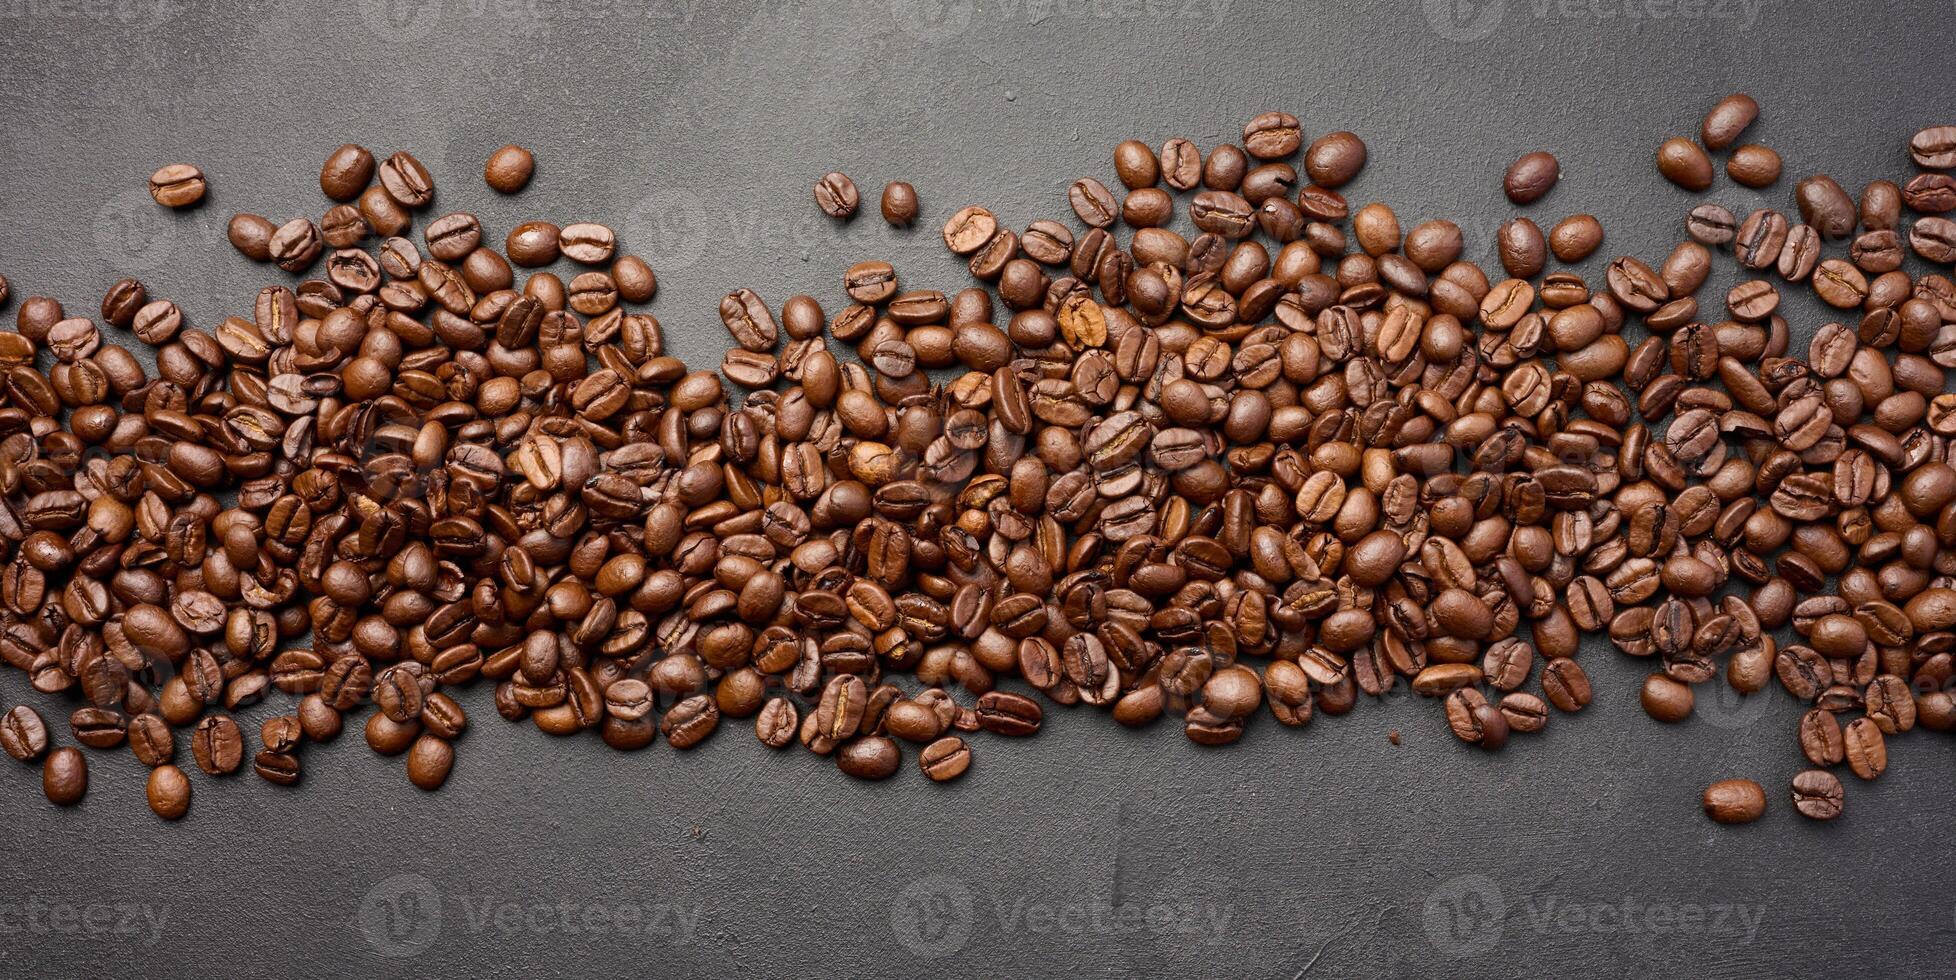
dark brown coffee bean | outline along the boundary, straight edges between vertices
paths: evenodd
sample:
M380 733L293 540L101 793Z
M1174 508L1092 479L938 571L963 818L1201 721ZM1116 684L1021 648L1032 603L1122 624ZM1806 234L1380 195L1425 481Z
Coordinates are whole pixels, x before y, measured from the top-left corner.
M235 721L224 715L212 715L204 718L193 731L191 739L192 753L198 768L208 775L225 775L236 771L243 759L244 739Z
M878 735L866 735L851 739L841 745L836 753L837 766L845 773L856 778L874 781L888 778L896 772L901 763L901 751L894 740Z
M1703 792L1702 804L1705 814L1714 821L1723 824L1743 824L1758 820L1766 810L1766 798L1763 789L1757 782L1747 779L1728 779L1709 784Z
M1044 714L1037 703L1020 695L992 690L981 695L976 706L979 725L992 733L1011 736L1027 736L1037 732Z
M1572 659L1552 659L1543 666L1541 680L1545 696L1557 708L1565 712L1577 712L1589 704L1593 696L1589 680L1582 668Z
M839 220L847 220L853 217L858 208L860 200L859 193L853 181L846 175L839 172L831 172L821 177L814 186L814 197L821 210L830 217Z
M486 161L484 170L485 182L493 189L502 194L514 194L522 190L533 177L535 163L533 154L525 148L512 144L501 147L492 153Z
M1803 816L1816 820L1825 821L1837 818L1844 808L1844 794L1839 780L1830 772L1815 769L1802 772L1794 777L1792 783L1792 796L1795 809Z
M79 750L65 746L50 751L43 764L42 784L45 797L56 806L72 806L80 803L86 794L88 782L88 768L85 759Z
M1715 247L1730 243L1735 237L1737 224L1732 213L1721 205L1713 204L1703 204L1694 207L1687 217L1686 226L1687 232L1693 240L1707 246Z
M409 153L402 151L394 154L379 165L377 173L381 186L392 200L409 209L418 209L426 206L432 201L434 186L432 177L423 164Z
M1769 148L1756 144L1745 144L1734 149L1726 164L1726 171L1733 181L1749 188L1764 188L1776 182L1781 174L1782 167L1779 155Z
M454 760L454 750L448 741L429 734L422 734L414 743L407 756L406 767L409 781L418 788L428 792L442 787L451 772Z
M186 815L190 804L191 788L188 778L180 768L166 764L155 767L149 774L146 789L147 802L152 810L159 818L169 821L179 820Z
M1844 757L1851 771L1862 780L1872 780L1880 776L1887 768L1887 751L1884 737L1880 729L1872 719L1864 717L1850 722L1844 729Z
M374 156L363 147L349 144L340 147L329 156L322 167L319 177L320 189L331 199L337 201L351 201L359 197L372 181L376 165Z
M1542 151L1535 151L1521 155L1508 169L1503 180L1503 191L1511 202L1520 205L1532 204L1547 194L1559 179L1559 162L1552 154Z
M158 204L175 209L193 206L202 200L206 192L207 185L204 173L193 164L168 164L156 170L149 178L148 187L152 197Z
M25 705L17 705L0 718L0 746L8 755L21 762L31 762L39 760L49 747L48 733L44 721L34 709Z
M1712 164L1704 150L1695 143L1683 137L1672 137L1659 146L1656 156L1658 170L1668 180L1687 191L1701 192L1710 188L1712 181Z
M1757 117L1759 110L1757 102L1750 96L1743 93L1736 93L1720 99L1706 115L1701 126L1701 138L1706 148L1716 152L1731 147Z

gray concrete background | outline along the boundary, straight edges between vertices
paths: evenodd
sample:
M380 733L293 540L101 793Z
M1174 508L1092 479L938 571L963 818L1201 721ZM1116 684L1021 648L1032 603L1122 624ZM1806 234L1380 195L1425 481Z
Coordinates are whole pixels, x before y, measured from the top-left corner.
M0 763L0 975L236 975L1203 976L1945 976L1956 961L1956 900L1948 886L1952 745L1931 733L1897 740L1886 779L1848 786L1847 816L1825 827L1794 816L1783 791L1799 761L1790 701L1702 698L1693 720L1661 728L1637 709L1639 666L1599 643L1582 654L1600 692L1593 708L1489 758L1452 740L1435 706L1402 696L1293 732L1263 720L1232 750L1199 750L1170 725L1129 733L1084 710L1053 710L1038 740L979 739L971 775L941 788L914 773L867 786L804 754L769 754L736 722L697 752L615 755L590 736L562 743L498 719L477 689L453 778L431 797L349 735L307 750L299 789L195 774L191 817L165 827L144 808L141 769L127 753L91 754L92 792L80 808L58 812L42 800L35 769ZM734 0L378 0L358 3L0 0L0 269L15 287L89 311L118 276L135 273L209 327L278 274L229 252L222 223L235 210L318 215L317 163L341 141L416 152L438 177L437 211L473 210L500 235L524 218L605 220L658 270L668 347L701 366L725 344L714 305L733 286L840 301L839 273L858 258L889 257L910 283L952 290L967 282L934 230L959 205L984 202L1013 226L1065 213L1064 186L1083 173L1111 179L1110 150L1120 138L1230 140L1257 110L1293 110L1311 136L1346 127L1365 136L1372 160L1350 197L1387 200L1407 220L1454 217L1490 265L1502 167L1524 149L1551 148L1564 160L1563 184L1531 212L1544 224L1581 210L1605 217L1608 254L1664 255L1691 198L1655 177L1649 155L1726 91L1743 86L1767 107L1751 136L1784 153L1789 178L1762 195L1721 183L1711 196L1738 209L1790 205L1792 180L1825 169L1849 186L1908 172L1904 141L1917 126L1951 121L1951 2L1851 5L1759 0L1437 0L1352 4L1193 0ZM914 181L925 205L917 231L828 223L808 200L811 180L835 167L854 175L870 201L886 179ZM1703 783L1744 774L1768 786L1772 812L1757 826L1722 830L1697 812ZM208 205L183 215L155 208L142 189L151 168L180 158L202 164L214 181ZM496 198L478 177L487 151L509 140L534 146L542 163L528 194ZM37 703L66 740L65 716L7 671L0 699ZM1789 304L1801 339L1820 322L1810 305Z

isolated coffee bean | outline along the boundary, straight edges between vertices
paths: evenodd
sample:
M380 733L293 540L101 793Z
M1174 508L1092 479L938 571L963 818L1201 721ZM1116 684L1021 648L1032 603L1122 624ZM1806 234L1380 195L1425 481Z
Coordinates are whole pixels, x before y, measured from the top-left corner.
M859 193L853 181L847 176L838 172L831 172L820 178L815 184L814 195L819 207L831 218L846 220L855 214L859 205Z
M320 170L319 183L322 192L335 201L351 201L359 197L371 182L375 173L376 161L369 151L357 145L347 143L330 154Z
M1743 93L1736 93L1720 99L1706 115L1701 126L1701 138L1705 147L1713 151L1720 151L1732 146L1757 117L1759 110L1757 102L1750 96Z
M1543 197L1553 188L1560 175L1559 162L1552 154L1542 151L1534 151L1517 158L1507 171L1503 183L1504 192L1511 202L1518 205L1531 204Z
M49 747L48 732L41 716L27 705L16 705L0 718L0 746L14 759L21 762L31 762L39 760Z
M1712 182L1712 164L1704 150L1691 141L1682 137L1672 137L1659 146L1656 157L1659 172L1669 181L1688 191L1699 192L1709 189Z
M50 752L43 763L42 783L44 794L49 801L58 806L71 806L79 803L86 794L88 783L88 767L80 751L71 747L63 746Z
M172 208L182 208L194 205L204 198L207 186L206 179L200 168L190 164L170 164L156 170L149 178L149 192L156 203Z
M484 172L485 182L493 189L502 194L513 194L522 190L533 177L535 162L532 153L523 147L512 144L501 147L492 153L486 161Z
M146 793L149 806L159 818L169 821L179 820L188 813L191 793L190 783L183 771L174 765L161 765L152 770L148 778Z
M417 738L408 753L406 765L409 781L418 788L430 791L440 788L445 782L453 766L454 752L448 741L430 734L424 734Z
M1753 822L1763 816L1766 808L1765 794L1760 784L1748 779L1729 779L1710 784L1703 792L1703 809L1707 816L1716 822L1724 824L1740 824Z
M1825 821L1837 818L1843 812L1844 794L1838 778L1825 770L1807 770L1796 775L1792 782L1792 796L1795 809L1803 816L1816 820Z

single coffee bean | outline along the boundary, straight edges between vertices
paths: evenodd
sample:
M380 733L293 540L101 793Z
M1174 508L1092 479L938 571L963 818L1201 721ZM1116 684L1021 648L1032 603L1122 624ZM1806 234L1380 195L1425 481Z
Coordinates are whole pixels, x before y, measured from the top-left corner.
M1737 183L1750 188L1764 188L1776 182L1781 173L1782 167L1779 155L1769 148L1756 144L1745 144L1734 149L1726 164L1726 172Z
M1837 818L1843 810L1844 794L1839 779L1829 772L1816 769L1801 772L1794 777L1792 783L1792 796L1795 809L1803 816L1816 820L1825 821Z
M1701 137L1705 147L1713 151L1721 151L1732 145L1757 117L1759 110L1757 102L1750 96L1743 93L1735 93L1722 98L1707 113L1701 125Z
M236 771L242 761L244 749L243 735L235 721L225 715L209 715L199 722L192 733L191 743L193 756L199 769L209 775L226 775Z
M1558 260L1567 263L1575 263L1587 259L1603 241L1603 228L1599 220L1589 214L1578 214L1558 222L1549 232L1549 245Z
M1544 665L1541 677L1544 694L1552 705L1565 712L1579 711L1590 703L1593 696L1589 680L1582 668L1572 659L1551 659Z
M371 182L375 174L376 162L372 154L363 147L348 144L340 147L330 155L322 166L319 178L320 189L332 200L345 202L358 198Z
M881 213L887 223L894 227L907 227L915 221L919 213L919 204L916 191L911 184L901 181L887 183L882 193L880 204Z
M955 780L968 770L971 760L971 751L964 739L956 736L946 736L927 745L920 751L919 760L920 768L931 781L940 782Z
M281 786L295 786L301 777L300 763L296 755L261 750L253 759L253 771L266 781Z
M445 782L453 766L454 750L448 741L430 734L423 734L417 738L408 753L406 767L409 781L418 788L427 791L439 789Z
M227 238L237 251L256 262L269 262L272 258L271 241L277 231L277 226L259 215L241 213L233 216L227 226Z
M1830 239L1846 238L1853 233L1857 220L1856 204L1837 181L1827 175L1815 175L1800 181L1796 186L1796 199L1803 222L1812 226L1824 237Z
M72 747L64 746L50 751L43 764L42 783L45 796L52 803L58 806L70 806L78 804L86 794L88 781L87 763L80 751Z
M895 740L879 735L866 735L851 739L841 745L836 754L837 766L845 773L853 777L866 780L882 780L894 775L901 763L901 752Z
M831 172L821 177L814 186L815 199L822 211L830 217L839 220L846 220L854 216L859 206L859 193L853 181L847 176L839 172Z
M991 691L980 695L977 707L978 722L986 731L1009 736L1027 736L1038 732L1044 713L1037 703L1023 696L999 691Z
M193 206L202 200L207 190L205 174L195 165L177 163L161 167L150 176L148 184L150 195L159 204L175 209Z
M512 144L497 149L487 159L484 170L485 182L494 190L503 194L515 194L524 189L533 176L535 164L533 153L523 147Z
M1807 711L1799 722L1798 739L1802 752L1814 766L1829 766L1841 764L1845 757L1844 733L1836 715L1823 709L1814 708Z
M1736 236L1737 224L1734 216L1728 209L1716 204L1702 204L1693 208L1687 217L1686 226L1687 232L1693 240L1710 247L1718 247L1732 242Z
M433 178L422 163L409 153L402 151L394 154L378 166L377 174L381 185L388 197L403 207L417 209L427 206L432 200L434 189Z
M1683 137L1672 137L1659 146L1656 156L1658 170L1668 180L1687 191L1701 192L1710 188L1712 181L1712 164L1705 151L1695 143Z
M42 717L33 709L25 705L17 705L0 718L0 747L16 760L22 762L38 761L49 748L48 732Z
M180 768L168 764L158 766L151 771L147 781L146 794L149 806L159 818L169 821L179 820L186 815L190 804L191 788L188 778Z
M1885 771L1887 766L1887 752L1885 739L1878 725L1871 718L1863 717L1850 722L1844 729L1844 757L1851 771L1862 780L1874 780Z
M1669 723L1681 722L1690 715L1695 700L1691 687L1664 674L1650 674L1645 680L1641 696L1642 705L1646 713L1658 721Z
M1705 814L1714 821L1723 824L1741 824L1755 822L1765 813L1766 801L1764 790L1757 782L1747 779L1729 779L1711 783L1703 792L1702 804Z
M1503 186L1504 192L1512 203L1523 206L1536 202L1548 193L1560 177L1559 162L1552 154L1544 151L1534 151L1522 155L1513 162L1504 175Z

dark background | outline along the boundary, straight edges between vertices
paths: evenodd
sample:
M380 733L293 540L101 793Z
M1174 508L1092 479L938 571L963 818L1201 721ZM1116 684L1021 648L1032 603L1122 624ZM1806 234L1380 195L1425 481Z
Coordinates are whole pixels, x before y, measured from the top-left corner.
M44 802L37 768L0 762L0 973L18 976L181 974L491 976L545 973L768 976L1939 976L1952 971L1956 909L1947 876L1956 749L1932 732L1894 741L1891 774L1872 786L1849 780L1846 817L1828 826L1797 818L1784 795L1798 759L1791 701L1701 696L1694 719L1663 728L1637 708L1638 665L1597 641L1583 651L1598 702L1489 758L1453 740L1436 707L1402 695L1293 732L1262 718L1233 750L1200 750L1170 724L1132 733L1087 710L1054 710L1034 741L978 737L968 778L936 787L907 765L888 785L858 784L805 752L770 754L736 721L697 752L612 753L593 736L560 742L494 717L484 685L464 699L474 721L445 790L428 796L364 747L356 718L336 744L306 747L300 788L195 773L191 816L164 826L143 805L143 771L127 752L91 753L90 797L71 811ZM437 176L435 211L472 210L500 236L523 219L603 220L658 270L667 347L701 367L726 344L714 307L735 286L840 303L839 273L859 258L891 258L911 285L954 290L968 281L935 232L957 206L983 202L1012 227L1063 214L1066 183L1088 173L1112 182L1110 151L1119 139L1233 141L1255 111L1286 108L1315 136L1350 128L1368 140L1372 160L1348 197L1390 202L1406 222L1454 217L1490 270L1502 168L1523 150L1560 154L1563 183L1531 212L1543 226L1578 210L1604 217L1608 255L1664 256L1693 198L1656 178L1651 151L1736 87L1766 106L1749 137L1783 153L1788 177L1761 195L1720 180L1709 200L1790 209L1793 181L1824 169L1856 192L1869 178L1909 174L1905 139L1920 125L1952 122L1951 5L1681 0L1269 3L1246 0L770 0L435 0L359 3L0 0L0 267L19 296L48 293L85 312L118 276L135 274L209 328L281 274L230 252L222 228L233 211L319 215L318 163L342 141L416 153ZM1701 786L1732 775L1760 779L1772 803L1759 825L1720 829L1699 814ZM213 182L204 208L172 215L147 199L145 175L176 159L200 163ZM480 180L485 154L509 140L535 148L540 172L526 195L498 198ZM865 216L843 227L815 211L810 182L830 168L850 172L865 191ZM917 185L925 212L915 231L892 231L872 215L876 190L893 178ZM36 704L67 743L66 710L6 672L0 699ZM1788 303L1799 350L1820 320L1810 304Z

